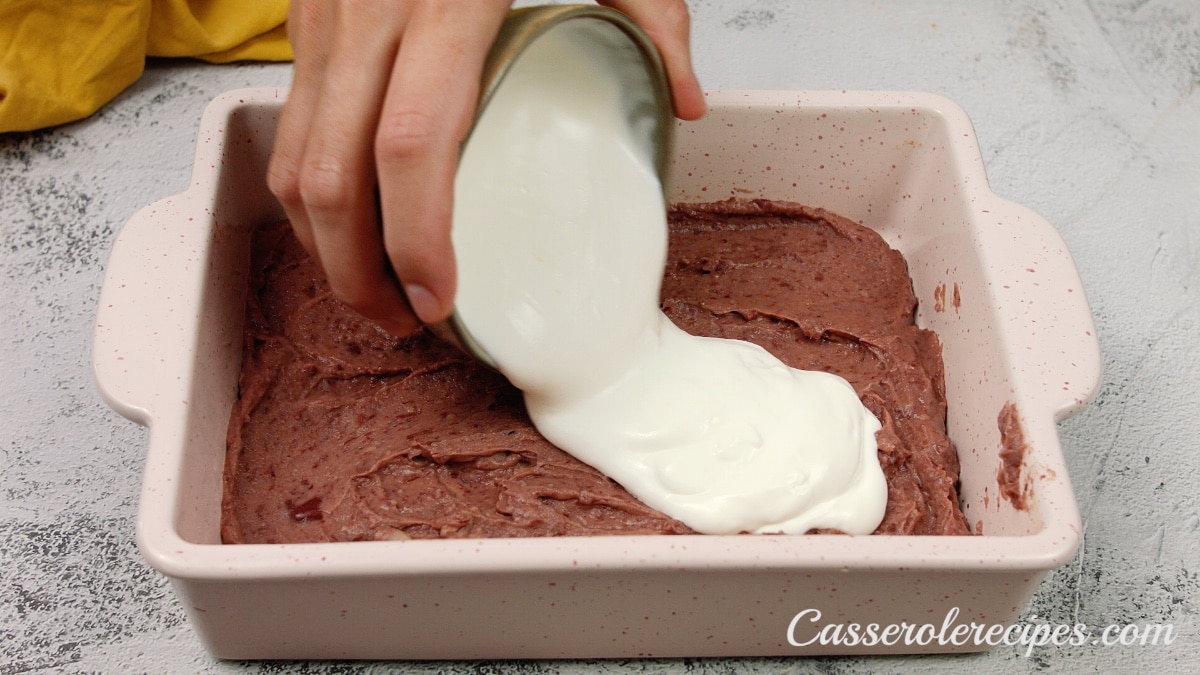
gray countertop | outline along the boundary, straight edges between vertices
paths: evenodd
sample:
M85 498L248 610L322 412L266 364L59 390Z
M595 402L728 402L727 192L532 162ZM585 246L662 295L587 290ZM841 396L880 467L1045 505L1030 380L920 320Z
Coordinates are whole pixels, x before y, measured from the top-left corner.
M138 82L90 119L49 130L0 136L0 267L4 274L0 398L0 674L34 672L491 672L610 672L665 673L912 671L928 672L1069 670L1111 672L1190 670L1200 653L1200 456L1196 451L1200 430L1200 192L1200 4L1193 0L943 0L807 2L788 0L692 0L696 67L705 87L715 89L883 89L933 91L957 102L972 116L994 192L1039 211L1062 233L1079 268L1100 334L1106 372L1096 401L1059 426L1085 528L1080 553L1043 583L1021 621L1092 626L1170 624L1175 638L1171 645L1002 646L978 656L501 663L239 663L214 660L195 638L168 583L141 560L132 536L147 432L113 413L99 398L91 381L89 352L96 302L109 246L118 229L139 207L186 188L196 128L204 104L228 88L288 84L290 65L208 65L186 61L153 61Z

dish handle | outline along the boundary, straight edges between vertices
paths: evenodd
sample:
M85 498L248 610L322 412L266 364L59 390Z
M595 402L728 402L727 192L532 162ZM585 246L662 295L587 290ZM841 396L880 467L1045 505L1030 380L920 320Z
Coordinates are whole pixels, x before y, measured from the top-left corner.
M135 213L118 234L111 249L98 302L92 352L93 376L101 397L119 414L146 427L168 399L176 402L187 399L188 384L173 365L190 353L199 304L196 265L202 264L201 253L205 248L198 239L202 227L177 227L180 222L198 226L190 216L198 211L188 207L188 193L156 201Z
M1054 421L1061 421L1076 413L1094 398L1100 386L1102 365L1097 332L1081 279L1063 238L1047 220L1026 206L998 198L992 213L1002 214L994 228L985 229L984 251L1010 251L1012 255L994 255L990 265L998 305L997 314L1004 323L1003 331L1017 376L1014 386L1022 390L1022 398L1037 399L1038 409L1053 411Z

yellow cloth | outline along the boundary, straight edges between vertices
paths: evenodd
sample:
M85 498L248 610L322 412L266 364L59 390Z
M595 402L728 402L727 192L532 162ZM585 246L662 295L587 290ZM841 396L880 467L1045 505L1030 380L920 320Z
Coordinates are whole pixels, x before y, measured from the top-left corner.
M293 57L285 30L288 0L0 0L0 131L25 131L74 121L90 115L139 78L147 56L192 57L215 63L243 60L286 61Z

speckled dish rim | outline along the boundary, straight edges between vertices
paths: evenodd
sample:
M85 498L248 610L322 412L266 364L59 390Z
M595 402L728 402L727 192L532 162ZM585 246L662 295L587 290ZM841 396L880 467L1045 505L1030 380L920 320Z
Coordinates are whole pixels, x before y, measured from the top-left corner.
M803 536L625 536L578 538L405 541L275 545L220 545L212 495L188 502L179 496L187 483L220 484L220 458L200 458L186 450L199 437L223 436L230 398L210 402L198 391L209 370L236 382L237 363L205 363L201 354L240 345L241 306L213 314L210 298L214 284L244 284L216 252L238 221L254 223L283 215L266 190L262 173L285 88L229 91L210 104L200 124L192 183L184 193L158 201L135 214L116 237L101 291L93 347L94 379L103 398L120 414L150 429L137 527L137 542L148 563L175 581L193 621L211 631L217 608L194 604L213 587L248 588L239 582L282 583L345 579L473 578L540 575L562 578L583 574L703 573L734 580L768 572L789 579L801 573L851 575L861 583L917 572L922 580L967 576L1015 584L999 605L979 610L990 616L1014 616L1045 573L1072 558L1081 539L1080 519L1054 424L1090 402L1100 383L1100 358L1092 318L1075 268L1060 237L1043 218L990 192L971 122L957 104L925 93L724 91L707 93L710 114L703 123L680 123L672 199L724 198L709 191L714 175L735 170L720 158L701 159L694 136L724 133L728 115L767 119L798 110L851 111L866 118L881 110L911 113L938 126L934 150L947 154L958 196L972 211L966 227L970 246L987 254L980 282L989 298L986 320L995 324L1006 371L1000 396L1018 404L1029 452L1030 508L1020 514L997 495L989 506L1004 532L975 537ZM214 653L235 659L342 653L276 650L260 653L221 647L221 638L206 638ZM916 270L913 282L924 302L934 283L945 293L954 274L948 265L945 272ZM780 653L776 649L678 647L664 654ZM380 652L365 650L349 656L447 657L442 651ZM566 643L560 656L627 655L628 650L584 650ZM849 187L845 204L824 204L859 220ZM954 311L922 312L922 322L953 321ZM505 655L484 649L453 652L450 657L474 658ZM931 143L929 135L887 150L902 153ZM760 171L772 183L780 179L778 165ZM203 332L204 322L216 322L220 329ZM892 241L910 232L883 233ZM254 199L228 197L249 191Z

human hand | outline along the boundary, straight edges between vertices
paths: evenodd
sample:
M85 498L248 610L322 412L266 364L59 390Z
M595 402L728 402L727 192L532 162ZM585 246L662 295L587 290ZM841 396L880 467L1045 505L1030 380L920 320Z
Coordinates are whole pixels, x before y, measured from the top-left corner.
M469 131L477 103L484 61L512 0L384 0L351 3L334 0L292 0L288 24L295 57L293 84L278 127L267 178L269 187L281 203L300 242L320 264L335 295L391 333L402 337L425 323L441 322L452 310L456 279L450 232L454 177L461 143ZM689 18L684 0L604 0L599 3L624 12L642 27L663 55L678 118L698 119L706 107L690 63Z

